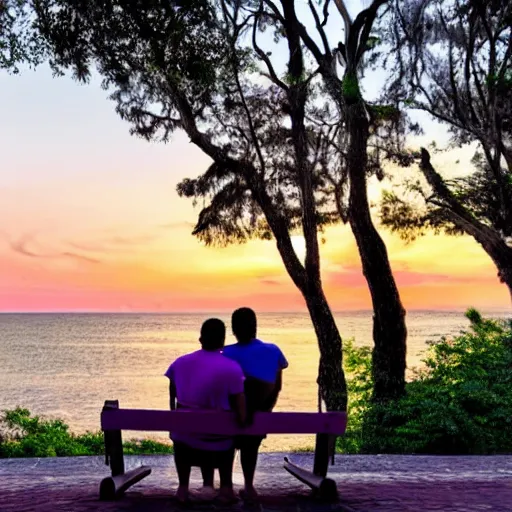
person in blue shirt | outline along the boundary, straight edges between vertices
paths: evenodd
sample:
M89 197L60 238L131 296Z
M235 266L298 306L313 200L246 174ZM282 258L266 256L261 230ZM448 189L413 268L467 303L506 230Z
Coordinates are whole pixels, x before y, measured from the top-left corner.
M232 331L237 340L236 344L225 346L222 352L225 356L235 361L240 365L245 376L245 384L244 382L248 422L256 411L271 412L276 404L282 386L282 370L288 367L288 363L282 352L277 345L263 342L257 338L257 320L255 312L249 308L244 307L236 310L232 315ZM258 496L253 484L259 448L265 436L240 436L235 441L235 447L240 450L241 463L245 482L245 490L240 492L242 497L249 500L255 500Z

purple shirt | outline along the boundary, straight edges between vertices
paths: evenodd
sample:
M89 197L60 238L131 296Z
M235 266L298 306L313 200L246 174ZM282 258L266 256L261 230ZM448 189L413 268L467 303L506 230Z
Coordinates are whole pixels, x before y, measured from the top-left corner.
M192 410L205 410L230 411L229 396L244 393L244 375L239 364L225 357L218 351L214 352L201 349L181 357L171 364L165 374L176 386L177 401L182 408ZM233 439L216 436L198 435L191 435L184 433L171 433L171 438L175 441L183 442L197 449L212 450L229 450L233 445Z

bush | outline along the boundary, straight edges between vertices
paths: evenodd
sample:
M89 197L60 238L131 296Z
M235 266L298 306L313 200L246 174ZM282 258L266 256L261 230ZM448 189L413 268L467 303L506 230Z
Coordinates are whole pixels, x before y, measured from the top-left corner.
M352 340L346 340L343 347L344 369L347 380L347 386L349 399L348 406L348 419L347 428L344 436L339 438L337 442L339 451L343 453L355 454L360 453L364 442L363 435L363 424L370 403L373 386L371 375L371 349L368 347L354 347Z
M98 455L104 455L104 441L102 432L93 433L89 432L81 435L76 435L69 432L69 427L60 419L53 420L45 419L33 415L26 409L17 408L13 410L5 411L0 421L0 458L15 457L44 457L67 456ZM167 454L172 453L172 446L151 440L136 441L132 440L124 443L125 454Z
M345 453L405 453L428 454L491 454L512 452L512 322L483 319L477 311L471 309L465 314L471 322L470 330L454 338L444 338L432 344L425 360L425 369L417 371L413 381L406 385L406 397L386 405L371 404L369 389L371 385L371 354L363 349L355 349L349 344L345 364L349 378L349 388L356 392L349 400L349 428L347 438L339 440L338 449Z

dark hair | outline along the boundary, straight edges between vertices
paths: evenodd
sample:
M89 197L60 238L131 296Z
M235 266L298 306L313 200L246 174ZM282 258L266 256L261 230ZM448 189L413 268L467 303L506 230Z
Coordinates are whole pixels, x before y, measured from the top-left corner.
M226 330L224 322L216 318L212 318L207 320L202 324L200 337L200 341L203 349L210 351L214 351L222 348L225 342Z
M242 342L251 340L256 337L257 329L257 320L255 312L251 309L246 307L242 307L234 311L232 315L232 330L237 340Z

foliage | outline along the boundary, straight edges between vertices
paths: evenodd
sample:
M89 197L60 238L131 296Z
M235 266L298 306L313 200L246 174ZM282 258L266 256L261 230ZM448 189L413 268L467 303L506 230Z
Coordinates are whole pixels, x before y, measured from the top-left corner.
M13 73L18 73L20 64L36 65L40 63L44 57L45 53L45 46L42 39L34 28L33 23L34 18L30 0L0 0L0 70L4 69Z
M136 1L119 0L84 2L65 0L37 0L38 27L52 48L52 64L57 73L72 68L77 79L87 81L93 68L98 68L122 118L132 125L131 132L146 139L168 141L175 130L182 129L199 148L212 158L213 163L199 179L186 179L178 185L178 193L193 200L202 207L194 234L207 244L223 245L244 242L253 237L269 240L277 230L267 222L270 211L291 233L301 229L303 214L299 178L290 123L290 105L286 92L298 88L306 99L311 91L311 71L303 65L300 70L267 68L263 60L270 62L270 54L259 47L259 33L273 27L278 41L285 37L285 30L254 2L197 0L173 5L166 0ZM319 228L336 220L321 190L317 194L315 220ZM327 143L321 148L312 144L305 157L309 167L325 168ZM311 125L307 128L313 141L318 136ZM262 194L270 201L266 209L262 207ZM319 177L315 187L321 187L322 183Z
M406 243L410 243L430 232L437 235L443 233L447 235L456 236L464 234L463 230L457 227L443 209L426 201L422 192L416 184L412 186L406 182L404 187L410 198L408 201L393 191L383 190L379 208L379 215L381 224L399 235Z
M371 367L371 349L368 347L355 347L352 340L344 340L344 357L343 361L345 373L347 377L347 385L349 398L347 411L348 419L347 428L344 436L338 438L337 447L340 452L351 454L360 453L363 442L362 431L363 433L363 422L368 408L371 401L373 386Z
M430 231L436 234L442 233L453 236L459 236L465 233L460 224L455 223L452 216L448 213L450 209L449 203L434 195L427 193L428 187L418 180L410 181L404 180L401 185L402 193L398 194L394 191L383 191L379 209L380 219L382 224L400 235L403 240L410 242ZM464 207L467 213L484 225L497 231L500 237L505 240L512 239L512 225L502 207L502 196L512 197L512 176L500 186L493 178L493 174L482 154L477 151L472 160L475 169L471 174L445 181L449 186L453 198Z
M242 243L253 237L274 238L288 273L305 298L316 326L321 352L320 381L327 380L330 386L321 384L328 407L345 408L346 395L341 366L341 340L321 287L318 232L333 220L333 198L320 189L326 183L321 171L331 163L325 155L332 151L321 130L316 131L308 115L313 108L308 102L315 89L313 82L315 71L304 57L300 37L294 30L296 16L294 2L282 2L282 13L273 2L246 0L195 0L187 2L170 2L166 0L35 0L40 31L52 49L52 66L58 73L71 68L78 80L87 81L93 69L98 69L121 117L131 124L133 133L150 140L168 140L175 130L183 130L189 139L213 161L202 175L179 183L178 193L193 200L202 207L193 234L207 244ZM261 32L274 32L275 45L285 37L288 44L287 64L278 68L272 65L269 52L260 47ZM291 242L291 233L302 230L306 243L306 262L298 257Z
M470 310L465 314L471 322L471 329L453 338L442 338L438 341L433 342L425 360L425 368L416 372L415 378L407 384L407 393L405 397L386 406L370 405L367 388L370 384L369 355L365 349L351 349L347 359L354 362L348 382L349 388L356 394L350 398L349 407L353 407L348 422L353 424L348 433L347 439L339 439L338 449L346 453L482 454L512 453L512 322L483 319L477 311Z
M69 432L69 427L61 419L44 419L37 416L32 416L28 410L19 407L12 410L5 410L0 422L0 458L25 457L41 457L99 455L104 455L104 440L101 432L76 435ZM170 445L150 440L132 440L124 443L124 453L128 455L133 454L164 454L173 453Z
M503 143L508 146L512 133L511 114L510 75L512 64L512 53L510 47L510 38L512 34L512 7L510 2L483 2L479 0L415 0L405 3L398 0L393 0L381 21L381 35L390 46L385 62L391 70L391 77L386 94L395 101L401 103L405 101L412 107L429 113L441 122L447 123L453 135L453 144L462 145L472 141L477 141L490 152L489 159L503 154Z
M423 159L419 166L427 183L402 183L401 192L384 194L380 213L383 224L398 232L408 242L430 230L454 235L469 234L481 244L497 266L500 278L512 290L512 251L507 249L512 232L512 118L511 72L512 68L512 4L508 2L484 2L473 0L416 0L409 2L393 0L381 20L380 33L390 48L382 62L392 73L385 95L386 101L411 109L422 110L448 126L452 136L450 147L461 147L476 142L478 151L463 178L449 179L438 174L431 164ZM405 197L412 192L412 201Z

